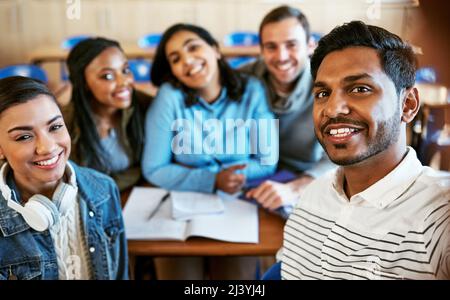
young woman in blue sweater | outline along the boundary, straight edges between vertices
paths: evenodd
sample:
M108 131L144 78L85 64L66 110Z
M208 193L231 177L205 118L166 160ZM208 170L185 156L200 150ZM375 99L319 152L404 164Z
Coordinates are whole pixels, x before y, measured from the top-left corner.
M274 172L278 158L278 139L276 123L267 103L265 91L262 85L257 79L243 75L230 67L220 53L217 41L203 28L188 24L177 24L166 30L158 47L152 69L152 82L160 88L152 106L147 113L145 126L146 134L142 166L143 175L149 182L167 189L203 192L212 192L219 190L229 193L237 192L244 185L245 181L268 176Z
M192 191L210 193L221 191L228 193L238 192L248 180L269 176L275 171L278 155L278 136L276 123L268 105L264 88L257 79L242 74L230 68L220 52L218 42L203 28L188 24L176 24L165 31L158 47L152 69L152 82L159 87L158 93L146 116L145 129L145 142L142 166L143 175L152 184L171 190ZM159 279L205 279L203 272L205 260L196 257L187 259L173 258L157 258L156 263ZM221 258L209 260L210 271L208 279L252 279L255 272L255 258Z

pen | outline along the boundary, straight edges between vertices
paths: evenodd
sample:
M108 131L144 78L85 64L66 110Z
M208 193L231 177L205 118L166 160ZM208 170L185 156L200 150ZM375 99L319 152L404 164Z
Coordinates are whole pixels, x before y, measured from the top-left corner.
M219 167L220 171L222 168L222 162L215 157L213 157L214 160Z
M160 207L162 206L163 202L169 198L170 194L170 192L167 192L161 199L161 200L156 207L151 213L148 218L149 221L154 215L155 215L158 210L159 212Z

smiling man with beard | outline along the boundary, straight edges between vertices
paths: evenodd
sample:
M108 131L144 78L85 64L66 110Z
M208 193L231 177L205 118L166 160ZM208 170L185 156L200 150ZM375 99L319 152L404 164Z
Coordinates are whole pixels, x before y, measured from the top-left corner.
M285 226L283 248L281 252L282 268L282 277L287 279L450 279L450 223L449 219L450 175L421 165L414 150L406 144L406 124L413 120L420 106L418 92L414 87L415 59L412 49L397 36L381 28L355 21L336 28L322 39L311 60L311 70L314 81L314 103L313 116L316 136L332 161L342 167L310 184Z

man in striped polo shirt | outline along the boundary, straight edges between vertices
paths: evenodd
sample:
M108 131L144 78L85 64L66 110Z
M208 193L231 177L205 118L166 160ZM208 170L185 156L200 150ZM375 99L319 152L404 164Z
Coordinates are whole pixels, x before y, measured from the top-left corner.
M413 120L420 106L418 91L414 88L415 68L415 58L411 48L397 36L381 28L354 21L338 27L322 38L311 60L311 71L314 82L314 101L313 116L316 136L332 161L341 167L319 179L307 188L285 226L283 248L281 252L282 278L287 279L450 279L450 174L436 171L421 165L414 150L406 144L406 124Z

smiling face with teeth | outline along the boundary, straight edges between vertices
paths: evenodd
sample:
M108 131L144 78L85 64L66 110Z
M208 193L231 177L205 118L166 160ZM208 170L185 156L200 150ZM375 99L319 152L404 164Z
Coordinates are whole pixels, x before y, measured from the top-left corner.
M91 104L94 111L99 111L103 114L106 110L111 114L120 109L125 109L131 106L132 92L132 86L134 81L133 76L129 68L127 59L121 50L116 47L109 47L104 50L87 65L84 71L85 78L87 87L94 98Z
M261 35L262 55L276 89L284 90L282 92L290 92L295 84L296 80L305 67L305 65L308 61L308 56L312 49L312 44L308 43L305 30L300 23L295 17L290 17L277 22L272 22L267 24L262 28Z
M70 153L71 141L60 110L53 99L46 95L41 95L24 103L15 105L3 111L0 115L0 156L3 156L9 164L14 173L15 181L19 188L24 187L28 190L47 190L55 187L64 174L67 161Z
M405 124L402 120L401 106L403 101L399 100L404 97L403 92L398 95L394 84L382 69L377 51L367 47L350 47L342 50L334 51L326 55L319 68L314 86L315 99L313 112L316 135L332 161L341 165L354 165L372 158L377 159L381 163L386 163L393 157L398 158L393 153L402 153L402 147L406 147L405 134Z
M220 54L217 48L209 44L198 35L190 31L183 30L173 34L167 42L165 52L170 65L171 70L176 79L189 88L196 90L201 97L208 101L212 100L219 95L221 88L219 66L218 61L220 58Z

